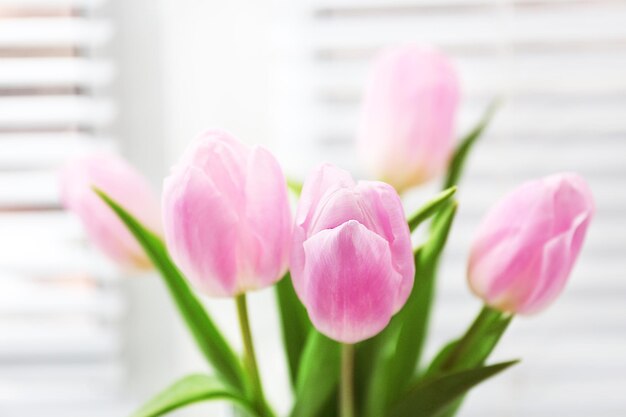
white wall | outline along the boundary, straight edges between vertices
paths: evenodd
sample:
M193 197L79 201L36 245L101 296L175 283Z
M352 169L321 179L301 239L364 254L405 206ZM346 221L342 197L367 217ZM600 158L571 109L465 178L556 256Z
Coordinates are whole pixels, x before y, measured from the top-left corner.
M221 127L231 131L245 141L252 143L267 143L271 141L271 135L268 116L270 99L271 57L269 31L271 9L266 1L219 1L183 0L183 1L161 1L160 21L163 32L163 50L164 94L168 124L166 128L168 160L174 160L181 148L199 132L208 127Z

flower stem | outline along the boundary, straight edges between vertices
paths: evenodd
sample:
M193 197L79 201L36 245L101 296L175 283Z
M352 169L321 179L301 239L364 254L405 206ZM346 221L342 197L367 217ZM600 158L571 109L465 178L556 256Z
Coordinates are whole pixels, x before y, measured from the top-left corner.
M341 369L340 392L340 417L354 417L354 367L354 345L350 344L342 344L341 357Z
M244 349L244 366L249 378L251 393L255 408L261 416L266 417L273 416L267 405L264 395L261 380L259 374L255 351L252 338L249 322L246 295L242 294L236 297L237 310L242 338Z

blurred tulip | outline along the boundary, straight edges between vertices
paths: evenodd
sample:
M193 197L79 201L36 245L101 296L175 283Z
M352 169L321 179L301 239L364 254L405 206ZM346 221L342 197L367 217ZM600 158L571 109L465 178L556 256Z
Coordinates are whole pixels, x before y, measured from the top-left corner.
M391 184L400 192L410 187L424 182L443 172L447 166L454 144L454 122L460 94L457 74L452 64L444 54L432 48L413 45L407 45L384 50L378 57L373 67L365 93L357 141L359 155L368 169L378 178Z
M348 172L329 165L321 165L305 182L298 208L291 257L291 272L295 289L299 297L308 310L312 322L319 331L336 340L347 343L353 343L372 337L383 329L392 317L406 302L413 284L415 268L409 229L400 199L396 191L387 184L379 182L363 182L355 183Z
M542 310L556 298L564 287L579 253L589 224L594 212L594 204L591 192L585 181L576 174L567 173L550 176L523 184L506 196L490 210L480 225L471 250L468 272L470 288L489 305L502 311L524 314L529 314Z
M112 154L99 154L80 157L68 162L61 172L60 179L60 192L63 205L77 215L81 220L91 240L110 258L125 268L146 269L151 267L151 262L134 237L113 211L101 199L93 190L94 186L102 190L119 203L147 227L157 233L161 233L161 224L158 200L147 180L133 167L124 160Z
M176 264L200 290L211 296L235 296L250 290L258 289L271 285L280 279L287 269L292 225L285 178L277 161L268 151L260 147L249 148L227 133L219 130L210 130L201 135L188 149L186 153L164 182L163 207L165 235L168 248Z

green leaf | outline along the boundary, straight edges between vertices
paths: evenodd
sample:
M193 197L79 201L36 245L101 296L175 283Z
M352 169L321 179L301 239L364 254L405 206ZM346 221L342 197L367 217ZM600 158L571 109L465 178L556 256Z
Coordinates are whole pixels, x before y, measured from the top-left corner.
M458 340L452 340L445 345L434 358L429 366L427 371L424 373L423 378L435 376L441 373L445 363L451 355L451 354L456 348L458 344Z
M306 344L312 326L305 308L300 301L295 292L291 278L288 272L276 286L276 291L277 299L280 315L283 338L284 345L288 361L292 386L295 387L298 375L298 369L300 364L302 353Z
M321 415L320 413L331 399L337 388L339 382L340 364L340 344L313 330L310 334L302 356L296 388L296 399L290 417L312 417Z
M437 378L426 379L416 384L396 403L387 417L433 417L437 416L476 385L501 372L519 361L511 361L493 365L447 374Z
M441 212L433 226L429 239L415 255L416 267L416 277L413 289L405 306L392 320L390 324L377 338L378 350L370 360L374 362L369 384L366 390L364 412L367 417L380 417L387 408L407 387L419 363L427 333L437 267L456 213L456 203L449 203L447 207Z
M487 359L497 344L514 316L503 313L486 306L481 311L473 323L462 337L446 345L435 358L429 367L426 376L431 376L452 371L456 371L473 368L484 364Z
M384 330L375 337L358 344L355 367L355 386L357 409L363 411L357 414L367 417L380 417L383 413L390 400L390 388L388 384L392 373L389 367L394 358L398 336L402 323L396 316Z
M462 337L447 344L436 356L423 377L428 378L455 371L459 371L473 368L483 365L497 344L512 320L513 316L498 311L485 306L481 311L473 323ZM463 399L461 396L438 417L450 417L454 416L462 404Z
M461 140L460 144L455 151L449 165L447 175L444 184L443 189L447 189L455 185L458 185L466 160L473 146L482 135L500 105L501 101L499 99L495 99L489 106L478 124Z
M197 402L216 400L224 400L232 402L244 409L251 415L255 416L257 415L244 397L230 386L224 383L212 376L196 374L197 375L190 375L178 381L152 399L132 415L132 417L156 417Z
M430 238L416 256L416 270L420 272L416 279L413 291L415 295L410 298L406 306L400 314L404 324L400 329L394 355L389 368L391 374L390 379L391 385L390 389L392 393L395 385L400 391L411 379L420 361L421 355L426 339L434 290L436 274L440 258L448 238L456 212L457 204L450 204L442 214L435 227Z
M408 221L409 228L412 233L421 223L436 214L446 206L457 190L456 186L452 186L436 195L436 196L411 215Z
M98 189L93 190L110 206L135 237L155 266L160 272L169 291L194 338L199 348L221 377L233 386L243 391L247 388L246 382L241 364L231 348L200 302L193 293L185 279L170 258L165 246L161 239L146 228L123 208L102 191Z
M444 410L438 413L436 417L452 417L456 415L460 409L462 405L463 400L465 396L463 395L458 398L444 408Z

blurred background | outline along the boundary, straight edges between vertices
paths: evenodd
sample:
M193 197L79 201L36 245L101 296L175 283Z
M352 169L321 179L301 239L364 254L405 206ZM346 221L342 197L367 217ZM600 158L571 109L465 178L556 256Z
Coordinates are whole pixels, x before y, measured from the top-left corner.
M157 276L122 276L88 244L78 221L59 207L55 172L68 156L110 148L132 160L157 186L187 143L205 127L224 127L250 143L263 143L278 155L289 176L301 180L317 162L330 161L363 175L354 156L353 139L366 70L377 50L387 45L409 42L433 43L452 56L461 75L464 92L457 127L459 136L468 131L494 96L506 96L505 105L473 154L459 194L460 210L440 278L437 308L428 352L431 356L443 342L463 332L480 307L467 289L464 272L470 236L487 207L507 190L524 180L562 170L577 170L590 181L599 208L587 242L566 292L551 309L536 317L516 319L493 359L523 358L523 364L472 392L461 417L624 417L626 410L626 131L626 0L0 0L0 417L60 416L120 417L179 376L206 368L176 316ZM289 409L290 397L271 290L251 295L252 320L270 400L282 411ZM235 345L239 345L232 302L211 300L206 303ZM227 415L226 405L195 406L176 416ZM410 193L406 202L408 210L415 208L440 186L434 183Z

